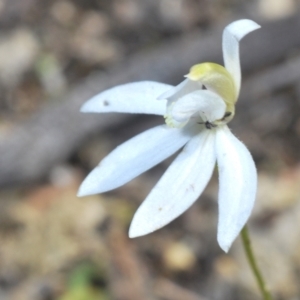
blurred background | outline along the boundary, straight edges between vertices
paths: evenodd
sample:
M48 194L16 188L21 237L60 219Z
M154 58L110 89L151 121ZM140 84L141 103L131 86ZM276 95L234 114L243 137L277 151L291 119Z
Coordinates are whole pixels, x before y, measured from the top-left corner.
M135 211L173 159L168 160L122 187L112 192L78 199L76 193L79 185L90 170L117 145L145 129L163 122L160 117L144 116L79 114L79 106L94 94L118 84L140 80L154 80L177 85L193 64L206 61L222 63L221 36L224 26L240 18L250 18L262 25L262 29L247 36L241 45L243 81L236 117L230 124L233 131L249 148L258 164L259 186L257 200L249 225L259 264L276 299L295 300L300 298L300 53L300 27L299 2L295 0L257 0L247 1L223 0L0 0L0 273L0 300L247 300L260 299L255 282L246 262L240 241L236 240L228 255L221 251L216 240L218 179L216 173L199 200L184 214L166 227L148 236L130 240L127 235L129 225Z

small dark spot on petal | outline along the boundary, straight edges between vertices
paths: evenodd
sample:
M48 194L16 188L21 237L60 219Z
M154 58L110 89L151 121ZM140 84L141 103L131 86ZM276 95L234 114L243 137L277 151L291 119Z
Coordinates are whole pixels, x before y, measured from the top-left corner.
M160 208L157 210L162 211L162 207L158 207Z
M195 192L195 188L194 184L190 184L186 189L186 193L188 193L192 191L193 192Z
M109 106L109 102L106 100L104 100L103 103L104 106Z

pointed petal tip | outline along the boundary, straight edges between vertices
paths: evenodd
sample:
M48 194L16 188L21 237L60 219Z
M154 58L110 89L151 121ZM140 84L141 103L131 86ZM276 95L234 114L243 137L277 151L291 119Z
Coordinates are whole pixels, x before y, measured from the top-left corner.
M130 226L129 231L129 238L135 238L143 236L148 234L152 232L153 231L147 231L143 229L143 225L139 224L136 224L138 223L134 221L134 218Z
M78 189L77 196L78 197L82 197L87 196L87 194L85 188L85 184L86 178L81 184Z
M260 25L254 21L249 19L242 19L244 20L240 20L244 25L247 29L246 29L248 34L249 33L256 30L261 28L261 25Z
M133 234L132 234L129 232L128 234L129 238L133 239L133 238L137 237Z
M83 197L91 195L96 194L96 193L91 192L85 183L85 181L83 181L79 188L77 193L77 197Z
M110 188L109 184L103 180L103 176L101 168L98 166L92 170L83 181L80 186L78 190L77 196L80 197L93 195L102 193L110 190L113 188Z
M89 109L87 104L89 103L87 102L85 103L81 106L79 111L83 113L88 112L89 112Z
M100 105L101 101L101 96L103 93L103 92L98 94L94 96L93 96L84 102L81 106L79 110L79 111L83 113L96 112L102 112L100 111L99 111L98 106Z
M221 249L226 253L228 253L229 250L232 244L232 242L230 242L226 239L224 239L219 236L218 235L217 241L218 239L218 243Z
M79 197L83 197L86 195L79 189L76 196Z
M133 230L132 232L131 227L128 234L129 238L134 239L132 238L136 238L142 235L136 234Z
M131 222L129 229L129 230L128 234L129 238L133 238L137 237L133 229L133 222Z
M80 186L77 193L77 197L84 197L86 196L93 195L93 193L89 192L83 184L84 182L80 185Z
M227 254L229 252L230 246L226 245L221 246L220 244L221 249Z

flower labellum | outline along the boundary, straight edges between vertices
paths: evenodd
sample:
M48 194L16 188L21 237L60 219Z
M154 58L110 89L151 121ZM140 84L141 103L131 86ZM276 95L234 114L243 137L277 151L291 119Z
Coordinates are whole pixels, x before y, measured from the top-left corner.
M244 36L261 27L253 21L245 19L230 23L223 31L223 46L224 66L209 62L194 65L184 81L175 87L161 83L147 81L124 84L105 91L88 100L82 107L81 112L105 113L112 112L154 114L164 116L166 124L152 128L134 137L116 148L88 175L79 188L78 197L105 192L120 187L142 173L148 170L184 147L183 151L179 154L135 213L129 232L130 237L141 236L152 232L166 225L188 209L200 196L211 177L216 163L218 167L220 184L218 200L219 206L219 215L217 241L226 253L249 218L255 201L257 182L256 168L250 153L244 145L234 136L226 125L234 116L241 83L241 73L239 57L239 42Z

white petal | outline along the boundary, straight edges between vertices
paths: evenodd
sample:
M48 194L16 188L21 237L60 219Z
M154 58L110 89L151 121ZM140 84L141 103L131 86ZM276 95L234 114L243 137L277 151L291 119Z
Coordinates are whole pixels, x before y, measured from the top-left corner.
M129 237L135 237L147 234L156 230L166 225L180 215L194 203L202 192L211 177L215 165L216 157L214 148L215 138L214 131L204 130L191 140L170 166L139 208L135 214L129 230Z
M107 113L108 112L133 113L140 113L149 114L164 115L166 108L166 101L157 101L157 97L164 92L173 86L157 82L145 81L141 82L135 82L122 85L109 89L95 96L86 102L81 108L81 112Z
M178 122L187 122L190 118L190 117L196 113L200 114L204 121L214 122L216 120L223 118L226 109L226 105L222 98L215 93L208 90L198 90L187 95L181 98L173 104L170 108L170 115Z
M169 99L169 103L182 97L188 94L197 90L201 90L202 86L203 85L199 82L193 81L187 78L179 84L177 86L173 87L162 94L156 99L161 100L167 99L168 101Z
M235 84L237 97L239 94L241 82L241 74L239 52L239 42L244 36L253 31L261 27L252 20L244 19L240 20L234 22L230 24L224 29L223 34L223 51L224 63L225 67L233 77Z
M105 192L121 186L129 181L162 161L173 154L185 144L191 137L194 133L189 129L171 129L164 125L161 125L148 130L138 135L119 146L100 162L100 164L88 175L79 188L78 196L83 196Z
M251 213L255 201L257 185L257 174L255 165L251 155L247 148L231 133L227 126L225 126L217 129L216 147L217 159L219 174L220 187L219 194L219 212L218 235L218 241L221 248L227 253L232 243L246 223Z

